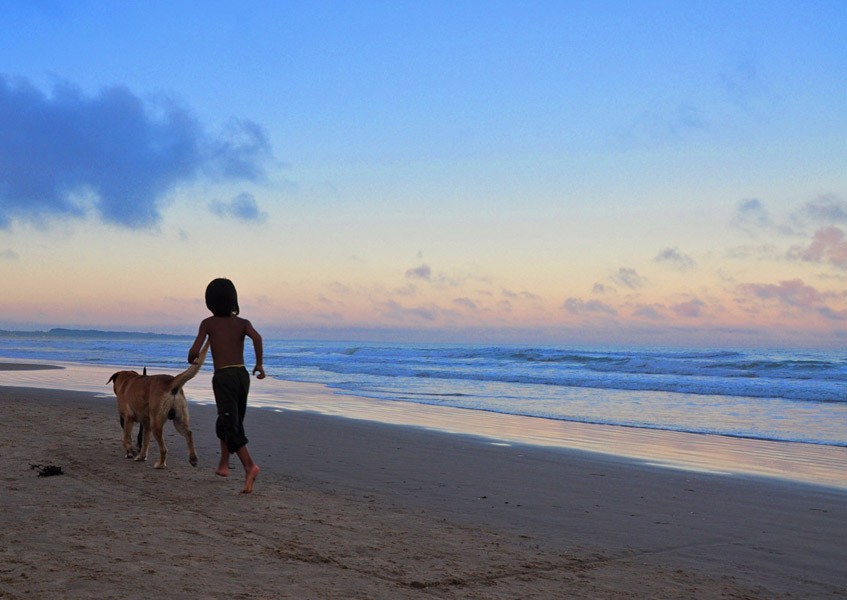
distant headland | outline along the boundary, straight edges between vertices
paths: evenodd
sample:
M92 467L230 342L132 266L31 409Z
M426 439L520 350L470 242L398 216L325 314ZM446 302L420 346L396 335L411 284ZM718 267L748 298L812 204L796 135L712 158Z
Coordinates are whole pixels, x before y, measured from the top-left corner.
M81 330L65 328L53 328L46 331L18 331L0 330L0 337L45 337L58 338L99 339L184 339L192 337L187 335L166 334L147 332L135 332L113 331L97 330L87 329Z

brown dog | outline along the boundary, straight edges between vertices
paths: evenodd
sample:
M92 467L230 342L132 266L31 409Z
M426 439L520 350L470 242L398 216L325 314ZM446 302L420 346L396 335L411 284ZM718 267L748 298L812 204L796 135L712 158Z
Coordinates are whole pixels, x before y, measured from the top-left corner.
M182 387L198 373L204 361L209 345L208 340L194 363L185 371L175 376L165 374L153 375L141 375L134 371L120 371L113 374L107 383L114 383L114 392L117 398L118 411L123 429L123 447L126 458L133 458L137 461L147 460L151 431L158 444L161 456L154 466L158 469L165 468L167 451L163 435L164 426L167 419L173 419L176 430L186 439L189 452L189 460L192 466L197 466L197 456L190 427L187 401ZM143 432L140 450L136 455L132 446L131 435L134 422L139 422Z

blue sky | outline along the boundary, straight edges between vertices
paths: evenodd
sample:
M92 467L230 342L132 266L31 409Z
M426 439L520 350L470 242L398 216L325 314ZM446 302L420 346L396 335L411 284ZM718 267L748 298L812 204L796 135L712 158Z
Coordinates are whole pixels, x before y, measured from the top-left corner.
M80 326L187 331L204 315L202 292L209 278L225 275L237 282L247 315L276 335L516 341L839 346L847 333L847 148L847 50L847 5L842 2L242 2L40 2L1 2L0 57L0 274L9 286L0 301L0 328Z

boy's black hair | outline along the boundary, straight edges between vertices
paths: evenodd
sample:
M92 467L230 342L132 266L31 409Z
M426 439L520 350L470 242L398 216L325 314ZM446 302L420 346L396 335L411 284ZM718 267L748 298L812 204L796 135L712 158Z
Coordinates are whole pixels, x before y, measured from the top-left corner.
M217 278L210 282L206 288L205 297L206 307L216 316L227 317L233 314L238 315L240 310L238 305L237 292L235 287L231 280L224 278Z

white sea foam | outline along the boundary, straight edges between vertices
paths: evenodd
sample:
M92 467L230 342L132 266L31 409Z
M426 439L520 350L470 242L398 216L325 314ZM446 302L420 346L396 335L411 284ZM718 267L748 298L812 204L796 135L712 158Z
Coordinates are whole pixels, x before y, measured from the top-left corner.
M399 401L559 420L842 446L847 446L847 354L841 352L779 351L750 351L733 349L589 348L303 342L265 341L265 371L282 380L322 383L344 392L386 402ZM191 337L74 337L48 335L23 337L0 337L0 356L10 360L65 361L90 365L183 370Z

